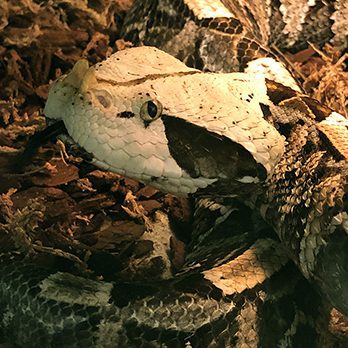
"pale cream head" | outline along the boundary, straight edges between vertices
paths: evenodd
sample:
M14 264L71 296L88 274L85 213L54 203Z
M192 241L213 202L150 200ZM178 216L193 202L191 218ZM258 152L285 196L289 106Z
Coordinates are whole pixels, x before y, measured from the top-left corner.
M173 57L153 47L139 47L118 52L102 63L89 68L85 61L78 62L69 74L55 82L50 91L48 100L44 111L47 117L63 120L70 135L78 144L93 155L98 166L129 176L165 190L176 193L192 193L221 179L226 179L227 173L212 171L198 161L185 167L173 147L180 143L180 139L173 144L173 131L176 138L180 137L180 129L173 129L193 125L196 129L221 137L239 145L269 174L283 153L284 143L279 133L263 119L260 103L267 105L269 102L262 78L255 79L247 74L208 74L189 68ZM247 174L235 179L245 183L256 182L260 179ZM186 138L185 147L189 146Z

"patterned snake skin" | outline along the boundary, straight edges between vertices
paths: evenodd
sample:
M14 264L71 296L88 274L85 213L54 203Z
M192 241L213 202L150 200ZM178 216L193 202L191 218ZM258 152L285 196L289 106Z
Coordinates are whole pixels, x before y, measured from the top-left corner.
M327 329L326 301L347 315L348 311L348 237L347 193L348 181L348 122L340 115L293 89L259 75L204 73L187 67L172 57L154 48L142 47L119 52L98 66L89 68L85 61L78 62L70 74L57 81L51 89L45 112L48 117L62 119L71 137L94 157L94 163L103 168L121 173L177 194L193 194L203 198L198 200L195 226L184 270L172 279L148 283L114 283L100 282L39 267L16 253L0 257L0 302L3 309L0 321L3 332L19 346L36 347L157 347L329 347L331 343ZM271 33L278 32L283 46L299 46L304 37L318 42L332 38L338 45L342 40L339 20L329 27L324 23L340 17L339 6L344 9L344 4L338 1L325 7L321 0L299 15L304 27L294 33L286 30L296 18L289 18L289 7L264 2L249 4L248 10L237 2L225 1L223 6L217 1L175 1L136 1L125 22L125 38L132 39L137 44L156 45L193 67L213 71L255 71L248 63L260 58L276 56L265 47L278 41ZM310 18L319 19L324 31L317 30L314 37ZM296 83L285 72L286 78L280 80L296 89ZM268 77L273 77L272 66L267 66ZM285 20L273 20L282 14Z
M227 0L223 1L197 0L190 1L174 0L164 0L160 1L135 1L133 6L124 24L124 37L137 45L142 44L156 46L183 61L188 65L203 70L228 72L235 71L243 71L247 63L257 58L275 55L270 52L269 47L277 47L277 57L282 49L300 50L310 42L320 45L331 40L338 47L345 49L347 45L346 39L347 35L346 23L348 16L348 6L346 0L330 1L311 1L303 0L299 1L241 0L235 1ZM177 12L182 15L176 17Z

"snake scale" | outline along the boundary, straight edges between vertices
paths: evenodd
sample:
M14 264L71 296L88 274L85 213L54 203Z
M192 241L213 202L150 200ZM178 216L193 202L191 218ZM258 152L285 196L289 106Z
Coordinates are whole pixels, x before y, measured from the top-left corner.
M255 2L246 8L243 1L176 1L136 1L124 23L124 36L138 44L155 45L184 61L189 67L170 55L156 48L144 46L118 52L93 68L85 61L78 62L70 73L61 77L52 85L44 113L49 118L62 119L71 138L92 155L96 166L129 176L169 192L197 197L196 221L186 265L182 272L170 279L155 282L111 283L98 281L39 267L18 254L2 255L0 272L1 328L18 346L69 347L301 347L328 346L325 307L329 303L348 315L348 225L347 204L348 170L348 123L345 118L303 94L281 63L269 60L276 56L266 47L280 40L285 47L310 38L318 42L331 39L342 44L342 24L345 8L344 2L313 2L291 19L290 8L275 2ZM301 21L294 33L286 29L292 19ZM314 20L320 21L320 30L313 32ZM235 228L239 221L243 221L243 229ZM275 21L283 14L287 19ZM200 70L225 72L214 73Z

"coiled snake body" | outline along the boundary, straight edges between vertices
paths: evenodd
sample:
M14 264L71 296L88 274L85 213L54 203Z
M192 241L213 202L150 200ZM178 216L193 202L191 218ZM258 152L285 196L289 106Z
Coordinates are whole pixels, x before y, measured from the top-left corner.
M193 1L181 11L197 21L179 21L165 31L168 37L164 40L154 18L163 24L169 2L144 2L148 21L136 22L131 12L124 29L132 36L148 44L151 37L161 38L164 47L192 65L215 71L213 64L221 64L219 70L251 70L255 73L214 74L189 68L175 58L153 47L141 47L120 51L101 64L90 68L85 60L78 62L71 73L56 81L51 88L45 111L47 117L63 120L70 136L94 157L94 163L102 168L115 171L177 194L194 194L199 197L220 197L227 201L213 204L203 198L196 214L204 216L207 207L230 211L218 228L231 229L229 234L212 246L212 239L217 227L213 221L207 226L198 221L184 272L172 279L150 284L96 282L64 273L53 273L24 262L19 255L1 257L1 298L4 310L2 325L9 333L19 327L16 344L51 347L157 347L161 346L176 347L294 347L320 345L325 329L319 329L321 297L313 289L317 290L344 314L348 314L348 286L347 253L348 248L347 181L348 167L347 122L345 118L302 94L289 75L279 78L286 86L255 72L260 67L272 73L270 60L262 60L258 67L246 66L253 59L272 55L250 36L248 26L229 15L226 7L215 6L215 18L197 17L198 5L206 2ZM250 218L241 234L233 234L233 221L244 219L251 209L273 227L278 237L265 233L262 224ZM182 50L177 50L181 30L195 34L196 41L182 42ZM224 42L240 55L230 57L216 47ZM222 63L214 55L215 51L227 58ZM212 39L211 34L220 36L220 43ZM259 43L266 40L260 34Z

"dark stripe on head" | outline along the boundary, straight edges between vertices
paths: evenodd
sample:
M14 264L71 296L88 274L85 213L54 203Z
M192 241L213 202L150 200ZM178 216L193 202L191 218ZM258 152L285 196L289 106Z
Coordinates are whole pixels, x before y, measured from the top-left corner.
M182 119L166 115L162 115L169 148L171 154L180 167L182 168L194 178L199 177L223 179L229 182L248 176L258 178L262 181L266 178L266 169L254 159L250 152L241 145L224 136L211 132L205 128L193 124Z
M118 112L117 117L124 118L131 118L135 116L136 115L132 112L128 111L123 111L119 113Z

